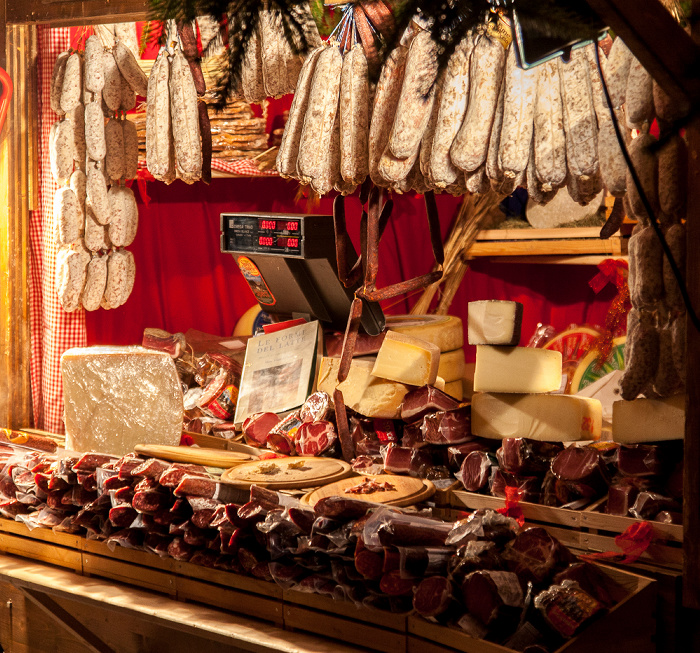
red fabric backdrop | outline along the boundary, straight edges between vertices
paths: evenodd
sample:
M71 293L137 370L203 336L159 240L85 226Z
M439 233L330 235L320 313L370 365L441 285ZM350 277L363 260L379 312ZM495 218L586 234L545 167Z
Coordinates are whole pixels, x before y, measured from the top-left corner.
M185 331L190 328L222 335L230 334L239 318L255 301L232 256L219 252L220 212L252 211L332 213L331 199L324 199L314 205L304 198L297 201L298 184L276 178L261 179L215 179L209 187L202 184L188 186L178 181L169 186L154 181L146 186L152 201L146 206L139 197L140 223L137 237L132 247L138 269L133 294L125 305L115 310L86 313L87 344L132 344L140 342L144 327L157 327L171 331ZM522 345L526 343L538 322L551 324L559 330L573 323L602 324L614 290L611 286L596 296L587 284L597 271L596 267L534 264L515 264L476 260L468 272L449 312L466 320L468 301L480 299L512 299L524 303ZM423 273L431 268L432 260L422 199L410 196L396 196L393 216L380 247L380 286ZM458 210L460 200L447 196L438 196L438 202L444 238ZM348 203L349 222L356 247L360 205L352 198ZM384 307L386 312L406 313L416 298L411 296ZM471 347L466 356L472 360L474 353Z

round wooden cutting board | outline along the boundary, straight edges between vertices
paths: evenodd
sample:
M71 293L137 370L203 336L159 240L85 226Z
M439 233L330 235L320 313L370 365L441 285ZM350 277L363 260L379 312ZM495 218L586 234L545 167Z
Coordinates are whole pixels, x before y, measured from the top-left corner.
M196 464L227 469L239 464L255 461L256 457L248 453L209 448L186 446L176 446L140 444L133 447L136 453L165 460L176 462Z
M312 506L320 499L331 496L337 496L390 505L398 507L411 505L426 500L435 493L435 487L431 481L411 477L385 474L376 476L363 475L346 478L320 488L304 496L301 501ZM394 490L378 491L367 494L346 493L345 490L360 484L365 478L381 483L387 482L394 486Z
M226 471L221 475L221 480L236 485L248 486L253 484L276 489L291 489L310 488L338 481L353 473L350 465L343 461L331 458L303 457L289 457L244 463Z

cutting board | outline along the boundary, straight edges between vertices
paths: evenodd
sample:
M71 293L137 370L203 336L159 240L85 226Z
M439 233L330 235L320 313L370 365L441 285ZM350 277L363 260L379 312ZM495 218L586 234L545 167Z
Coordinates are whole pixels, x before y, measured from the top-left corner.
M331 496L335 496L391 505L398 507L412 505L425 500L434 494L435 488L432 481L405 476L391 475L381 475L375 476L362 475L346 478L320 488L309 493L302 498L302 502L312 506L320 499ZM394 486L394 490L379 491L367 494L356 494L346 493L345 490L362 482L364 477L381 483L387 482Z
M221 475L221 480L236 485L248 486L254 484L269 488L282 489L290 489L309 488L328 484L339 480L353 473L350 465L343 461L331 458L301 457L289 457L244 463L226 471Z
M183 446L173 446L140 444L135 446L135 452L144 455L170 461L196 464L227 469L247 462L256 460L256 457L248 453L210 448Z

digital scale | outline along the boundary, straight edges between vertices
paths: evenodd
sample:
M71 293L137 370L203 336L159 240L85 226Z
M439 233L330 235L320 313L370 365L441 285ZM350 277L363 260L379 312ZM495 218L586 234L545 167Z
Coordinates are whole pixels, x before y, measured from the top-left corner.
M338 279L333 218L329 215L283 214L249 212L249 213L221 213L221 252L232 254L262 309L277 318L302 317L315 319L340 331L345 330L354 294L359 285L346 289ZM383 331L385 324L383 312L378 303L363 300L362 327L369 335L377 335ZM351 267L357 258L357 254L348 263Z

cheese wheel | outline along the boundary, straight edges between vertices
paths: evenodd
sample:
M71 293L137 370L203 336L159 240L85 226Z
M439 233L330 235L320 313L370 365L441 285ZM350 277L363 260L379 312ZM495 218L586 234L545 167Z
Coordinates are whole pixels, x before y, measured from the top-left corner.
M446 352L463 348L464 338L462 320L454 316L426 315L401 315L386 317L386 329L428 341L438 346L441 352Z
M441 352L438 370L438 376L442 377L447 384L460 380L464 377L465 369L465 353L463 348L459 348L451 351Z
M461 378L460 379L453 381L445 383L444 392L457 400L462 401L463 399L463 382Z

